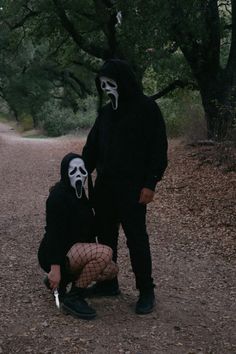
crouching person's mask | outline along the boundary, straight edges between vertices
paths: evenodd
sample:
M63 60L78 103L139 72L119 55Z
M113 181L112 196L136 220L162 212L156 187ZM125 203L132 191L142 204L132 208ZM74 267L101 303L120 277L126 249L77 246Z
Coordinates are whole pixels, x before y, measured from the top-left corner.
M115 111L118 107L118 100L119 96L118 91L118 87L117 82L107 77L101 76L100 78L101 88L108 96L111 102L112 106L112 107Z
M81 198L82 197L83 189L88 173L86 169L85 168L84 162L82 159L78 158L75 158L70 161L68 170L68 174L70 181L71 186L75 189L77 198Z

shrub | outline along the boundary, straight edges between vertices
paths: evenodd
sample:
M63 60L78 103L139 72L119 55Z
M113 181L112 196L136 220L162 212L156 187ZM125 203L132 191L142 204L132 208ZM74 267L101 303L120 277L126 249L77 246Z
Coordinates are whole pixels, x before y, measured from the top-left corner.
M79 101L79 111L75 114L71 108L61 106L58 102L54 101L49 101L43 106L41 111L38 113L37 118L40 122L40 124L47 134L54 137L66 134L70 132L77 132L81 129L91 127L94 121L96 116L95 107L95 99L92 97L87 98L87 99Z
M93 96L89 96L85 99L81 100L79 100L79 109L77 113L76 114L76 119L78 123L77 128L78 131L81 127L82 129L89 128L92 126L95 120L97 114L96 109L97 98Z
M34 124L32 116L30 114L22 113L19 117L20 126L23 131L33 130L32 129L34 128Z
M173 137L186 136L188 140L193 140L204 139L206 136L206 127L203 110L198 93L185 90L179 90L175 92L175 96L168 98L161 98L158 102L163 113L165 120L167 129L167 133L169 137Z

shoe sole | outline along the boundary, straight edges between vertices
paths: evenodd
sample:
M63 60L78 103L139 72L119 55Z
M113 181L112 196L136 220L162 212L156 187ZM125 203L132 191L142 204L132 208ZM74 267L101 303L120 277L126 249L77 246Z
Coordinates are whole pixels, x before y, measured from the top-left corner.
M153 307L146 311L137 311L135 308L135 313L139 315L143 315L150 314L155 308L156 304L154 301Z
M96 317L96 313L92 314L89 314L79 313L72 310L70 308L63 304L61 304L61 309L64 314L69 314L73 316L74 317L87 320L91 320L95 318Z
M153 306L153 308L147 311L143 312L140 311L140 312L136 310L135 313L139 315L142 315L151 314L149 313L153 312L154 308Z

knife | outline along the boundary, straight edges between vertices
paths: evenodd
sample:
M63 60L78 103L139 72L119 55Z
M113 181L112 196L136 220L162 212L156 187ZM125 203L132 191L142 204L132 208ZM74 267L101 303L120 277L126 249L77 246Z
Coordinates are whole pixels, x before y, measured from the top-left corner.
M60 309L60 307L59 294L58 289L55 289L53 292L53 294L55 298L55 302L58 309Z

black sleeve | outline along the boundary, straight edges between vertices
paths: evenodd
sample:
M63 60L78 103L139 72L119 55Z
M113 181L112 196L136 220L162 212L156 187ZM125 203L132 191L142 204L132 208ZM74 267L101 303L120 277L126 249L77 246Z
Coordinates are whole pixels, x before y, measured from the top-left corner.
M148 144L147 175L144 187L148 188L154 191L156 185L162 178L168 163L167 156L168 143L167 140L165 123L161 112L157 104L153 101L149 101L148 110L148 135L150 139Z
M68 242L67 237L67 211L66 206L63 200L60 195L54 195L49 197L46 203L46 225L47 243L47 247L48 251L47 254L48 260L47 260L49 264L62 264L66 255L67 251L67 246Z
M99 118L98 116L93 126L88 135L86 143L83 149L82 156L87 170L90 174L95 169L97 160L98 144L98 132Z

